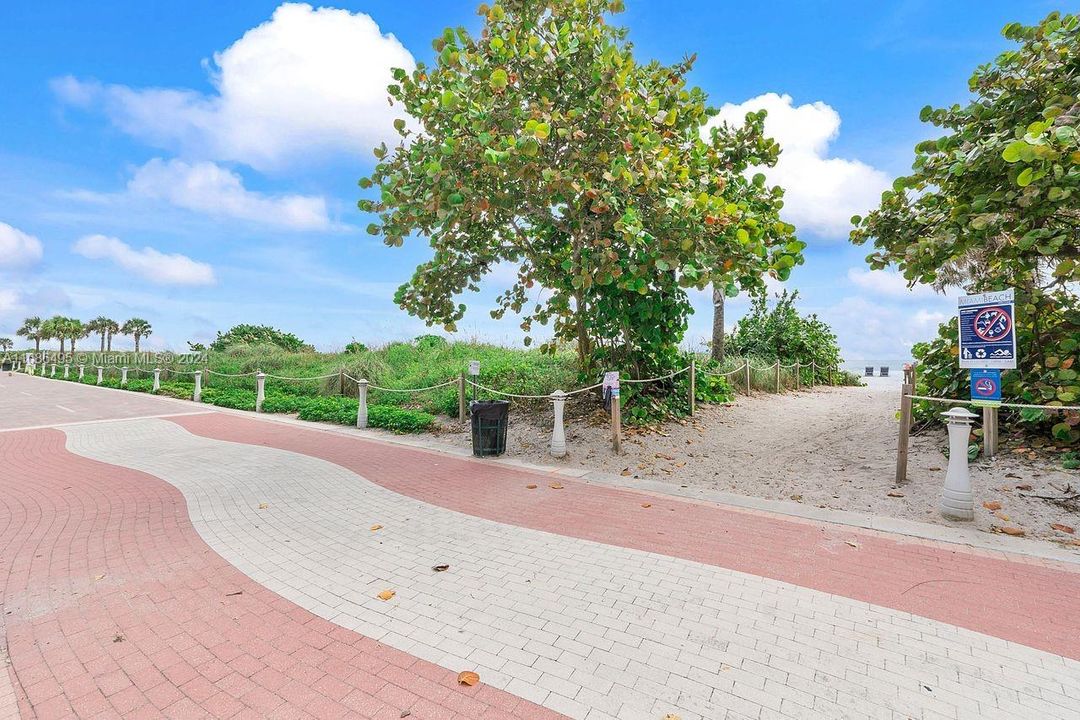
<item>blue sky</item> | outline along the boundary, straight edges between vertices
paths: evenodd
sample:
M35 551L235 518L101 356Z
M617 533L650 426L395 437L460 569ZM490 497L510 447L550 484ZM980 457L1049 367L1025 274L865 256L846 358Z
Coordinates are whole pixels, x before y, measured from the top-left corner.
M446 26L480 27L474 2L340 2L325 7L267 2L69 2L9 2L0 11L0 335L11 335L25 315L144 317L156 327L147 345L177 349L241 322L268 323L296 333L323 349L337 349L353 338L371 344L426 333L423 323L394 307L391 293L429 253L422 238L392 250L362 231L369 220L356 209L357 180L371 169L370 147L388 135L393 113L384 102L389 67L431 58L431 40ZM955 301L920 288L910 293L893 273L869 273L863 261L868 250L848 245L846 217L870 207L880 190L910 166L913 145L931 134L916 118L922 105L965 102L970 71L1008 47L998 32L1009 21L1033 23L1053 9L1076 9L1039 0L960 2L659 2L627 0L628 10L616 20L629 27L637 56L671 62L696 51L699 59L692 78L729 119L761 106L770 109L769 128L785 150L770 178L788 189L787 215L810 246L788 285L800 289L803 310L817 312L837 330L848 363L898 363L954 311ZM510 272L501 268L474 298L460 334L509 343L520 339L515 320L491 321L486 313ZM697 294L687 344L698 346L712 324L706 295ZM729 326L748 306L741 297L729 303Z

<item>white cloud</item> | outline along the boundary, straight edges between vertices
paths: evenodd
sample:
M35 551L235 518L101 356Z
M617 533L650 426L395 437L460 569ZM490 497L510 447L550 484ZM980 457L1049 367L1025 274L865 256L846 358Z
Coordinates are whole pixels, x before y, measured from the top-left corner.
M844 298L818 314L829 323L837 335L846 365L854 366L886 364L895 366L911 360L911 348L914 343L927 341L935 337L939 324L954 316L950 311L956 301L940 296L940 301L915 309L906 304L869 301L863 297L854 296Z
M922 284L917 284L909 289L906 279L897 271L891 270L873 270L854 267L849 269L847 275L849 280L858 287L880 296L899 298L925 298L943 295L936 292L932 287Z
M0 222L0 270L14 270L27 268L39 262L43 255L43 247L39 239L5 223Z
M99 260L109 260L122 268L156 284L169 285L209 285L215 282L213 270L210 265L195 261L188 257L180 254L166 254L148 246L138 251L118 239L101 235L90 235L80 239L73 245L73 252L90 259Z
M375 21L367 14L287 2L276 9L270 20L250 30L206 64L215 92L206 94L187 89L159 88L136 89L119 85L103 85L66 76L53 81L54 92L67 103L81 108L101 104L120 129L155 145L203 157L239 161L264 170L332 151L365 152L391 135L392 120L405 113L388 106L386 88L392 82L391 67L402 67L411 71L416 64L410 53L392 34L383 34Z
M239 175L212 162L204 161L189 163L179 160L165 160L154 158L138 169L128 184L128 192L135 196L163 200L179 207L212 215L230 217L301 230L322 230L330 227L325 198L292 194L269 196L246 189Z
M881 192L889 186L890 180L885 173L857 160L828 157L829 144L838 136L841 120L835 109L820 101L795 107L791 96L767 93L738 104L725 104L704 131L723 122L736 126L742 125L748 112L766 109L765 131L778 142L782 151L776 167L762 169L771 182L786 189L783 216L799 228L829 235L846 235L850 227L850 216L865 212L878 204Z

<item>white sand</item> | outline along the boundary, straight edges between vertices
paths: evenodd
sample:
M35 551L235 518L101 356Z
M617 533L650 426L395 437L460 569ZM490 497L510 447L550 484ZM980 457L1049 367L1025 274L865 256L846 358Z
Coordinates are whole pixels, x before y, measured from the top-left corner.
M947 460L941 451L948 445L943 429L912 437L907 484L894 489L900 380L875 378L862 388L825 388L782 395L740 396L733 405L701 407L693 421L667 424L661 432L638 433L630 429L624 436L622 456L612 454L607 416L598 411L586 418L576 418L567 425L568 456L558 461L549 454L551 412L530 411L535 423L523 421L524 407L512 408L507 456L547 465L588 468L618 475L632 488L635 477L667 481L677 485L708 488L771 499L793 500L819 507L864 512L947 525L964 525L944 520L937 511ZM972 481L976 499L976 528L989 531L1004 527L1021 528L1028 536L1063 542L1080 540L1080 515L1016 489L1016 485L1031 484L1033 494L1060 495L1050 484L1080 488L1080 472L1062 470L1056 454L1031 460L1004 446L993 461L977 460L972 466ZM438 441L467 447L468 436L456 422L441 433ZM982 501L1001 502L1001 517L981 506ZM1052 522L1074 527L1078 533L1070 535L1050 528ZM889 497L889 491L902 493L902 497ZM1003 439L1009 430L1002 424Z

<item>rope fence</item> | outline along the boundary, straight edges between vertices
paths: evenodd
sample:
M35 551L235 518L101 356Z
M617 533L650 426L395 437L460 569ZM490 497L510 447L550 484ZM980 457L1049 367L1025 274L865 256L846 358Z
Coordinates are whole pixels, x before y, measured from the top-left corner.
M355 396L358 400L357 427L367 427L369 391L402 394L418 394L456 386L458 399L458 420L464 422L467 416L466 388L470 386L476 390L496 397L529 401L552 401L557 421L552 440L552 454L559 458L565 454L565 435L562 427L564 406L567 401L606 386L604 381L567 391L557 390L549 394L516 393L491 387L466 377L465 373L430 386L413 388L395 388L376 385L365 379L352 376L342 368L336 372L310 376L283 376L265 373L258 370L241 373L227 373L207 368L184 371L171 368L120 367L97 367L97 384L101 384L104 370L121 373L120 387L127 386L128 374L153 376L153 393L161 389L161 382L171 375L192 376L194 380L193 400L200 403L203 383L213 376L229 379L255 378L256 391L255 410L261 413L266 397L266 379L289 382L325 381L338 377L337 395L346 396L346 379L355 385ZM725 372L698 368L696 360L692 359L689 365L660 376L644 378L618 378L619 373L604 373L612 393L605 393L605 404L610 407L614 452L621 452L621 414L619 386L623 384L637 387L670 381L687 374L690 416L696 412L697 379L698 373L711 377L732 379L733 390L737 376L743 376L742 388L748 395L755 390L752 373L775 373L774 390L778 393L782 391L781 370L795 368L795 389L801 389L803 370L810 372L810 386L815 384L819 370L826 371L815 363L808 365L795 364L784 366L778 360L774 365L758 367L747 358L737 367ZM70 364L64 364L62 377L70 380ZM839 368L828 368L828 383L832 384L834 373ZM78 380L84 383L84 366L78 366ZM53 364L51 377L56 377L57 364ZM766 389L760 381L756 389Z

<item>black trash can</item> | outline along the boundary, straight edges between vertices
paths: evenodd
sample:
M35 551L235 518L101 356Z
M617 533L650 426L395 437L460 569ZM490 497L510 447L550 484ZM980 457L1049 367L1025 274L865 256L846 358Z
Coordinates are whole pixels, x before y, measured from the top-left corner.
M470 406L473 454L478 457L493 456L501 455L505 452L509 410L510 402L503 400L484 400L472 402Z

